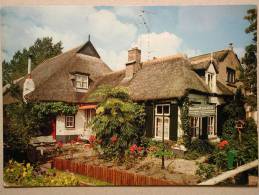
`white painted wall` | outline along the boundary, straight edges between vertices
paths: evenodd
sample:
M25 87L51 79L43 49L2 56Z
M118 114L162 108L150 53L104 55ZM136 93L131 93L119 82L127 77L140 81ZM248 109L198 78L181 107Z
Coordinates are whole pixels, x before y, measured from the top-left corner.
M86 133L86 135L90 135L92 133L90 132L85 132L84 130L84 124L86 120L85 119L85 111L83 110L78 110L77 114L75 116L75 127L73 128L66 128L65 125L65 116L63 115L57 116L56 121L56 135L84 135L82 134ZM89 129L88 131L90 131Z
M213 64L211 63L207 70L206 70L205 74L205 78L207 85L208 83L208 73L212 73L213 75L212 82L213 80L212 85L212 92L216 93L217 92L216 87L216 71Z

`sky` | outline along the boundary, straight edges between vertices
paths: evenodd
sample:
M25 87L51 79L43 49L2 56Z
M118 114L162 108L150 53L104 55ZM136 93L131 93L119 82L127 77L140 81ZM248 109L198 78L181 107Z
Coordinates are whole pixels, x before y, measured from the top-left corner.
M184 53L189 57L224 49L227 48L229 43L233 43L235 51L240 58L243 56L246 45L250 44L252 39L251 35L245 33L245 28L249 25L248 21L243 19L248 9L256 7L253 5L238 5L224 6L148 6L140 7L132 6L122 7L100 6L96 7L82 6L48 6L26 7L4 7L0 8L1 18L2 52L3 59L9 61L15 52L32 45L36 39L48 36L53 38L54 43L61 41L64 47L63 52L83 44L88 40L88 35L90 34L92 42L103 60L114 70L119 70L124 68L127 61L127 52L130 48L138 46L142 52L142 59L145 60L157 57L172 55L178 53Z

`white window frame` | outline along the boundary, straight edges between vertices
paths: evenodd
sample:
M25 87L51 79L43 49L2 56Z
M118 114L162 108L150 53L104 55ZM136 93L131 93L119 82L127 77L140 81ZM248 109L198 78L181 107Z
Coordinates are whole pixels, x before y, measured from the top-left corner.
M169 113L165 114L164 112L164 116L170 116L170 104L157 104L155 110L155 115L162 116L163 116L164 108L164 106L168 106L169 108ZM158 106L162 106L162 113L161 114L157 113L157 108Z
M168 116L164 116L164 117L160 115L159 116L155 116L155 139L157 139L161 140L162 138L162 136L157 136L157 132L158 128L157 119L160 118L161 118L162 122L163 125L163 120L166 119L168 119L168 130L167 135L169 135L164 137L165 140L169 140L170 134L170 117ZM165 127L165 122L164 125Z
M65 118L65 127L68 128L75 128L75 115L66 115Z
M208 137L211 137L215 135L215 116L208 116L208 125L207 129Z
M170 104L157 104L155 108L155 139L162 139L162 135L160 138L160 136L156 136L157 132L158 125L157 124L157 118L161 118L162 120L162 122L163 124L163 120L165 120L166 119L168 119L168 136L164 137L164 139L169 140L170 134L170 111L171 107L170 109ZM162 113L158 113L157 110L158 106L162 106ZM168 109L168 113L164 113L164 107L167 106L168 106L169 110ZM164 119L163 116L164 114Z
M192 137L194 138L199 137L200 131L200 119L201 121L200 117L192 116L190 117L193 118L195 121L196 122L195 125L192 123L191 122ZM195 128L195 137L193 134L194 131L193 131Z
M89 87L89 77L87 75L83 75L78 74L74 75L76 76L75 83L75 87L78 89L88 89ZM85 88L84 86L85 83Z
M209 72L207 74L208 85L211 90L213 90L213 78L214 74Z

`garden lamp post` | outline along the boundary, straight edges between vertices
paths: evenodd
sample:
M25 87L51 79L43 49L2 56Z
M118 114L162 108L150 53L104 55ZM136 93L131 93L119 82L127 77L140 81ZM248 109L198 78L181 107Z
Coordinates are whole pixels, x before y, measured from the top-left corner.
M165 148L164 143L164 111L163 114L163 119L162 134L162 162L161 169L165 169L164 156L164 152Z

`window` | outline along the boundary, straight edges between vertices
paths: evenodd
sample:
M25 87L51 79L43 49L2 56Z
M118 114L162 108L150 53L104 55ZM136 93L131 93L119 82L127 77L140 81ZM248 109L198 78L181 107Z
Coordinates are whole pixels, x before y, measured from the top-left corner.
M159 104L161 105L156 105L155 114L155 138L157 138L162 139L163 135L163 128L164 130L164 137L165 139L169 139L169 135L170 121L170 105L168 104Z
M235 83L235 70L231 69L232 68L227 68L227 82L231 83Z
M85 112L86 124L88 125L95 115L95 109L86 109Z
M75 126L75 116L73 115L69 116L65 116L65 127L68 128L74 128Z
M190 117L190 121L191 125L190 123L191 129L192 137L199 137L200 122L200 118L198 117Z
M213 74L212 73L208 73L208 85L211 90L212 90L213 86Z
M208 134L209 136L213 136L215 134L214 131L214 116L209 116L208 119Z
M156 105L156 115L163 115L163 114L167 116L170 115L170 105L168 104L159 104L161 105Z
M83 89L88 89L88 76L84 75L76 75L76 79L75 84L76 88Z

